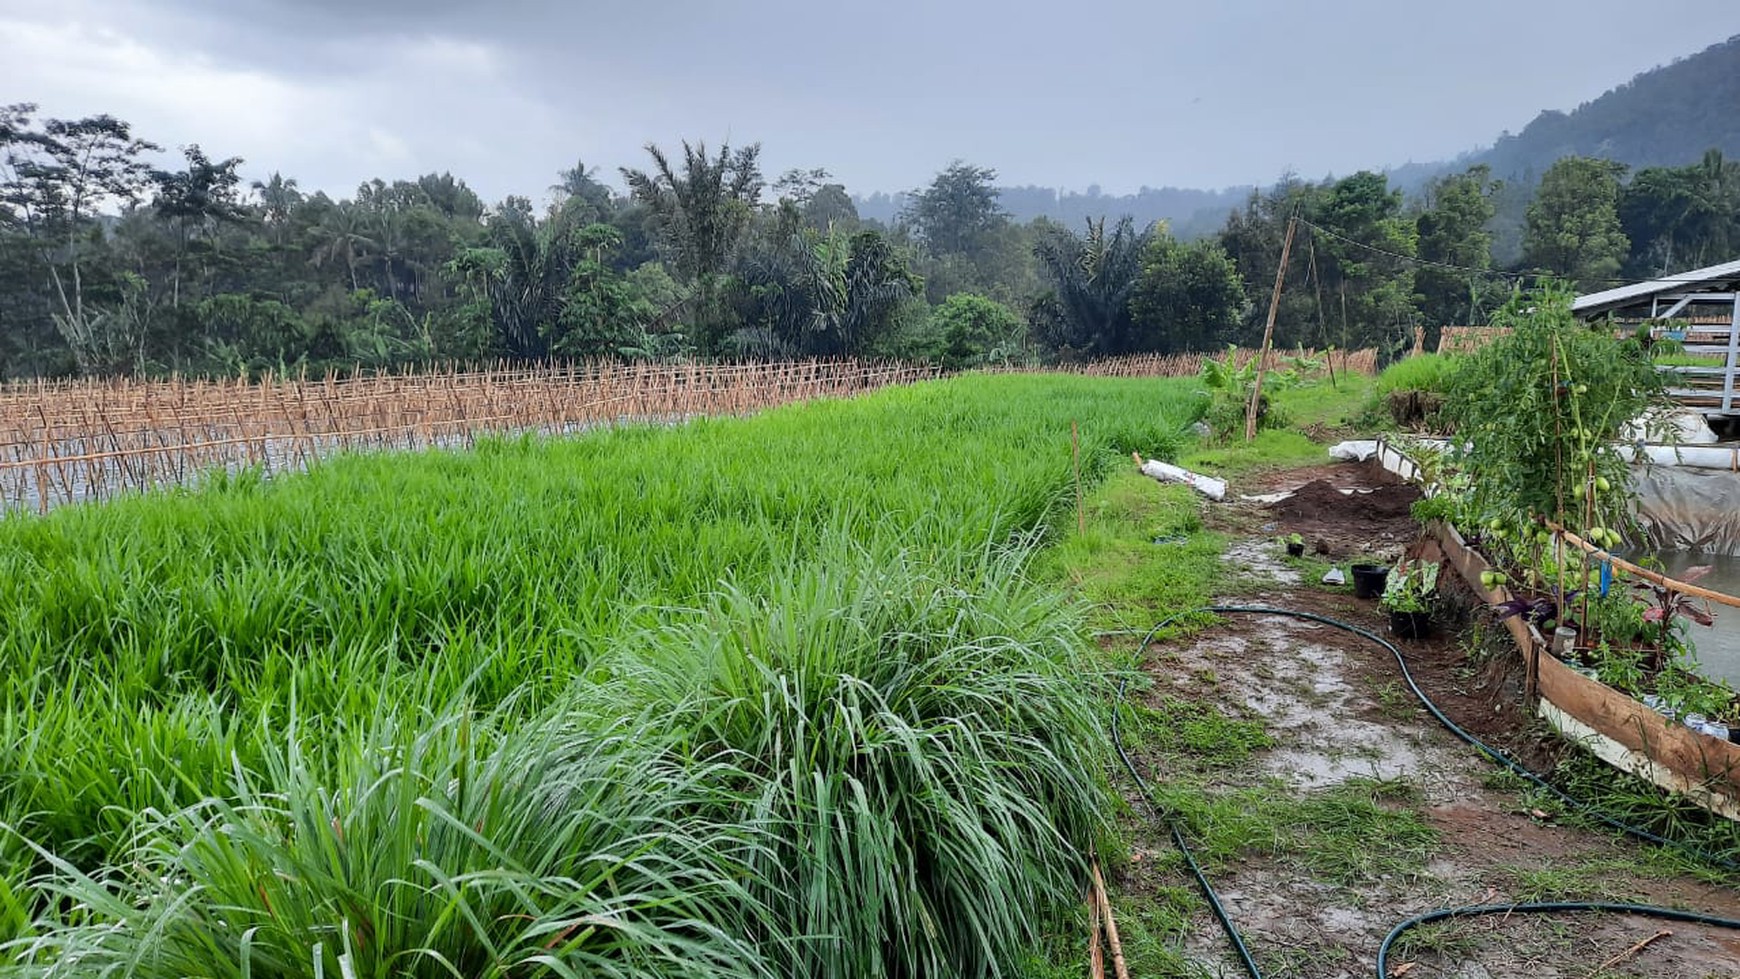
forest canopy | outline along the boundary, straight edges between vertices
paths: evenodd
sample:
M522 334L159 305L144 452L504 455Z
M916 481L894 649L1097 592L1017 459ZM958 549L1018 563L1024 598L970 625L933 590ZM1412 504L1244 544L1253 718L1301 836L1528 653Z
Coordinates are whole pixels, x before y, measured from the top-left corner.
M764 174L758 144L649 144L644 159L608 172L578 160L538 194L485 202L453 173L370 180L345 197L305 191L290 173L244 181L242 160L192 144L171 155L119 118L50 119L21 103L0 109L0 376L236 375L386 369L486 360L880 357L927 360L958 368L1133 353L1213 349L1257 338L1289 219L1301 221L1276 329L1276 343L1403 351L1419 330L1478 321L1504 301L1514 280L1491 271L1550 274L1587 289L1729 259L1740 246L1740 164L1713 150L1681 165L1638 169L1590 157L1564 157L1527 188L1496 179L1484 164L1439 177L1411 197L1378 172L1312 182L1290 176L1245 198L1212 233L1181 238L1164 221L1142 225L1117 212L1017 221L1005 208L994 168L955 160L884 222L861 217L848 190L824 168ZM1512 248L1503 240L1506 215L1521 230Z

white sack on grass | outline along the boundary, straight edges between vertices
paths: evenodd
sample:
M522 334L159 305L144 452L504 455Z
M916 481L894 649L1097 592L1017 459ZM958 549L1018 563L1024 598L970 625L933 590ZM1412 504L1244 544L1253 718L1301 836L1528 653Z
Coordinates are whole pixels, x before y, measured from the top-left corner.
M1328 453L1331 458L1342 461L1362 462L1368 460L1378 453L1378 443L1374 440L1356 440L1342 442L1328 449Z
M1220 501L1224 499L1227 489L1225 481L1202 475L1156 460L1142 462L1137 458L1142 473L1161 482L1180 482L1190 486L1212 500Z

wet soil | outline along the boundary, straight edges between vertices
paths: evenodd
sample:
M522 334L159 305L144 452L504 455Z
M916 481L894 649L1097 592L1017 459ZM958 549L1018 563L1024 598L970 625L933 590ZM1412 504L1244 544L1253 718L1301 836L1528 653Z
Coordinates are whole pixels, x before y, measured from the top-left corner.
M1285 534L1297 533L1307 541L1312 551L1336 559L1389 550L1410 540L1419 533L1409 508L1421 496L1417 488L1407 485L1373 485L1346 488L1321 477L1297 487L1291 496L1266 507Z
M1419 533L1410 513L1411 504L1420 497L1418 490L1374 463L1356 464L1343 463L1284 471L1257 472L1236 481L1228 504L1209 513L1210 524L1217 530L1255 537L1274 537L1297 533L1306 541L1308 553L1338 561L1363 557L1393 559ZM1290 494L1285 500L1268 499L1280 493Z
M1643 845L1555 823L1494 777L1495 767L1439 723L1408 690L1394 653L1368 639L1319 623L1268 615L1235 615L1190 637L1149 649L1144 666L1154 684L1135 696L1209 703L1228 717L1260 719L1276 742L1233 770L1210 772L1210 792L1255 788L1300 797L1358 778L1407 787L1406 798L1438 835L1428 858L1407 870L1391 866L1351 881L1325 881L1285 854L1248 853L1213 869L1212 880L1269 977L1370 977L1380 943L1394 923L1445 906L1593 897L1682 907L1740 919L1740 880L1723 887L1666 871L1640 870ZM1468 919L1423 930L1390 957L1392 974L1419 979L1507 979L1511 977L1740 979L1740 933L1611 914ZM1549 769L1564 748L1522 709L1520 662L1506 636L1453 575L1446 574L1437 634L1421 641L1396 642L1415 681L1458 726L1538 771ZM1270 519L1398 556L1418 539L1393 481L1374 467L1343 465L1262 477L1237 490L1247 495L1301 487L1293 507L1235 504L1215 519L1223 530L1260 529ZM1276 560L1271 537L1238 540L1228 552L1247 575L1224 603L1288 608L1334 617L1385 636L1388 622L1374 603L1303 579L1295 567ZM1134 859L1116 872L1124 896L1194 885L1165 859L1172 849L1163 827L1125 785L1131 799ZM1242 975L1214 918L1198 912L1180 949L1204 976ZM1167 757L1154 753L1137 759L1157 782L1166 780ZM1573 879L1599 893L1554 894L1555 883ZM1622 962L1602 965L1662 930L1668 931ZM1350 488L1378 491L1350 496L1339 491Z

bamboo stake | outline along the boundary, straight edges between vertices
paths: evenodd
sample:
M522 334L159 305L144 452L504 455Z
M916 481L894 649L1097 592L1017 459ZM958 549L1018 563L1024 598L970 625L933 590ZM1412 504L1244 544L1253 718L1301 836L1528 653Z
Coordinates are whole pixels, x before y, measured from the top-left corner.
M1262 346L1259 355L1253 391L1246 415L1246 442L1255 439L1258 412L1267 356L1272 344L1273 332L1297 221L1296 215L1289 220L1267 318Z
M1120 939L1099 866L1096 859L1092 866L1095 897L1104 920L1108 942L1110 946L1116 979L1129 979L1129 974L1123 953Z
M1616 557L1603 549L1586 541L1556 523L1548 521L1549 528L1580 549L1601 561L1610 563L1616 568L1671 590L1721 604L1730 607L1740 608L1740 598L1704 588L1691 583L1679 581Z
M1090 979L1104 979L1104 959L1102 945L1102 928L1098 900L1090 896L1089 903L1090 918L1089 975Z

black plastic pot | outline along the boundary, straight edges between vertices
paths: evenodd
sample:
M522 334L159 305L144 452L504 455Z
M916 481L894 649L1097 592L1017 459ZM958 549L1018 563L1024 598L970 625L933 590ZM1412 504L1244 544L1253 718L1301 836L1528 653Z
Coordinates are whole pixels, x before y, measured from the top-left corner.
M1292 557L1298 558L1303 556L1305 547L1303 541L1299 542L1289 542L1286 546L1287 554Z
M1414 612L1390 611L1390 624L1391 632L1400 638L1412 640L1425 638L1430 635L1431 629L1430 612Z
M1384 592L1389 568L1384 566L1371 564L1355 564L1350 567L1355 596L1364 599L1376 599Z

